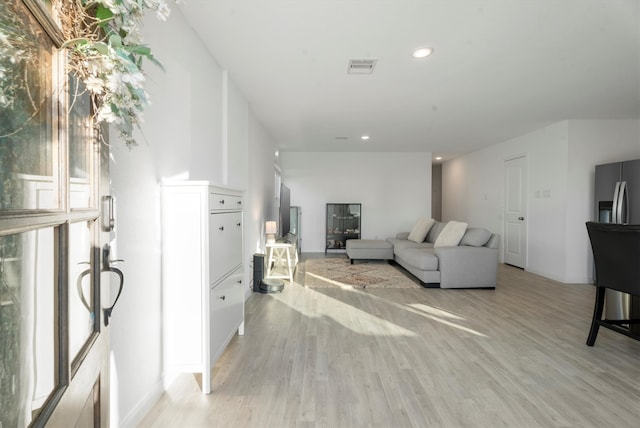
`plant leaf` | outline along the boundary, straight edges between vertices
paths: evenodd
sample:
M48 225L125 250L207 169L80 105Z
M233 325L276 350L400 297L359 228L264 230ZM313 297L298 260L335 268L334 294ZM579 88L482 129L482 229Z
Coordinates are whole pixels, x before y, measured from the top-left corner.
M109 49L107 45L103 42L87 42L87 45L96 50L99 54L104 55L108 55Z
M102 4L100 3L99 2L96 12L96 16L100 21L104 21L109 20L113 18L113 12Z
M142 45L135 45L133 46L128 46L127 49L132 53L142 55L146 57L148 57L152 56L151 50L148 46Z
M62 49L73 46L82 45L89 43L89 40L85 38L74 38L76 39L71 39L66 41L61 45L61 49Z
M158 67L164 72L166 72L166 70L162 64L152 55L151 55L146 58Z
M112 47L116 48L120 48L123 46L122 39L119 35L113 34L109 37L109 43Z

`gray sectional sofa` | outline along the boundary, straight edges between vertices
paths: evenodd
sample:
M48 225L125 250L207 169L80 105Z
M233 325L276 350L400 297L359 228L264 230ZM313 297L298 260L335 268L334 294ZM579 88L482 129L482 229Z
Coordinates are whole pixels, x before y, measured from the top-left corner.
M410 232L398 233L395 238L390 238L386 241L393 246L393 256L395 261L419 279L426 286L445 288L495 288L496 284L499 242L500 236L482 228L467 228L462 238L457 246L443 246L434 248L434 244L438 236L445 226L443 222L435 222L430 229L423 242L418 243L407 239Z

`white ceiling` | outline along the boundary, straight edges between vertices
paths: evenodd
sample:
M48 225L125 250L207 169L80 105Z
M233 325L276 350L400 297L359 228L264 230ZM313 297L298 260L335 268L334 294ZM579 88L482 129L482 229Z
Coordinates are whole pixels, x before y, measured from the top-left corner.
M639 119L640 111L640 0L237 0L186 0L179 8L249 102L252 110L282 151L430 151L446 159L521 135L557 121L568 119ZM349 59L373 58L379 60L372 75L347 75ZM417 61L410 56L413 48L428 46L436 50L431 57ZM360 140L362 133L372 136L368 143Z

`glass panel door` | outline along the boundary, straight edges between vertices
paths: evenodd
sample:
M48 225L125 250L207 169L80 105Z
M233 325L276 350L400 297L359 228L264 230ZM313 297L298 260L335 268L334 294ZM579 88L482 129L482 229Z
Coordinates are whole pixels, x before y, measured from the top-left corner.
M2 403L0 407L0 426L26 426L38 415L45 402L53 392L58 383L57 374L57 355L56 351L59 347L56 325L56 297L54 279L54 228L46 228L0 237L0 399Z
M100 221L98 183L108 183L108 144L95 141L91 100L83 85L64 73L64 50L58 50L60 37L50 14L50 2L45 0L1 0L0 5L0 404L0 427L29 426L86 426L85 420L107 426L108 386L108 335L102 333L100 291Z
M54 131L53 72L52 57L55 47L36 21L20 2L15 0L5 0L0 3L0 80L0 211L34 209L56 209L60 207L57 161L53 135Z

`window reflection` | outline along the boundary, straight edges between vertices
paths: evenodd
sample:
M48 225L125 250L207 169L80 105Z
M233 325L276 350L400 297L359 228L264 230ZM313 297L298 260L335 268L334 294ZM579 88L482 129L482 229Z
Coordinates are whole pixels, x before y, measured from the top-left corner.
M83 82L73 75L69 79L69 101L71 105L68 117L69 154L70 192L70 202L71 208L85 208L91 206L90 195L91 144L87 144L93 140L93 124L91 111L91 97Z
M49 209L58 207L58 198L50 196L58 194L54 168L53 143L52 61L53 43L25 9L20 0L2 0L0 4L0 210L33 209ZM38 195L43 190L50 194L43 198Z
M0 237L0 403L0 426L27 426L36 415L57 384L56 374L56 329L54 269L54 232L52 228L47 228L24 233Z

